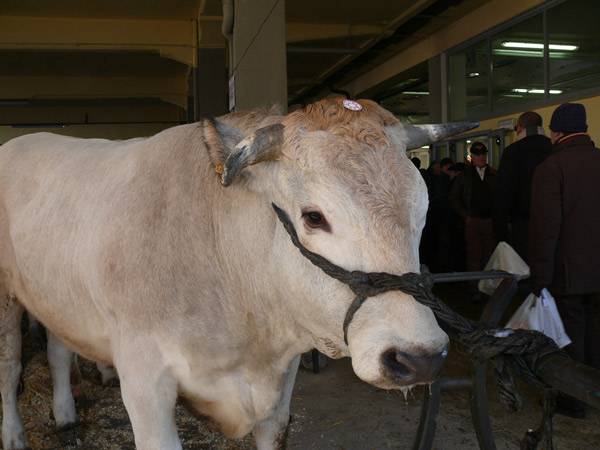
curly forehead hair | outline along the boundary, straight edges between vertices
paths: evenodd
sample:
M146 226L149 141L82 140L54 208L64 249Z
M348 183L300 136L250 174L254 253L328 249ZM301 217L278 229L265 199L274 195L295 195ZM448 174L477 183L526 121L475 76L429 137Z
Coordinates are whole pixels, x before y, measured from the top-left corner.
M394 115L371 100L362 99L356 101L363 107L359 112L345 108L342 99L325 99L300 109L290 114L284 121L285 126L301 127L309 131L328 131L337 135L348 135L361 140L372 139L379 141L388 141L383 127L398 123Z

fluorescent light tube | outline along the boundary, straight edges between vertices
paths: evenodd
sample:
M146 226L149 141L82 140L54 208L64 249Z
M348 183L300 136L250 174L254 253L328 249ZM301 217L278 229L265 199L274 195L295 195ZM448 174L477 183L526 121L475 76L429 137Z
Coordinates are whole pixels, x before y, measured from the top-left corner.
M541 43L521 42L509 41L505 41L500 44L504 47L511 48L534 49L543 49L544 45ZM570 51L574 51L580 47L575 45L559 44L549 44L549 49L551 50Z

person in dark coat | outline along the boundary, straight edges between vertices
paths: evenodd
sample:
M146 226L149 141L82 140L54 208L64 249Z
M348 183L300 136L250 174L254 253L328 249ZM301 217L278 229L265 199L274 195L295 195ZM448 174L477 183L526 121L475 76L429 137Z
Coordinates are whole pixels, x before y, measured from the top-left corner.
M435 235L432 229L431 208L428 206L426 221L421 235L421 239L419 249L420 262L428 266L432 266L435 244L434 246ZM431 199L430 177L431 171L429 170L421 169L421 160L417 157L412 157L411 160L415 166L420 172L427 187L429 203Z
M454 178L464 171L466 166L465 163L461 162L457 162L449 167L448 171L449 171L451 179L454 180Z
M419 171L424 179L425 180L427 181L426 169L421 169L421 160L417 157L412 157L411 160L415 166Z
M480 142L474 142L470 149L472 164L465 167L464 172L457 176L452 185L449 199L450 205L464 225L466 245L467 271L481 271L489 259L494 249L495 243L492 226L492 210L496 176L496 171L487 164L488 148ZM470 289L474 300L478 300L482 297L477 288L477 281L469 282Z
M452 178L450 170L454 163L451 158L445 157L440 162L440 173L436 178L434 182L431 202L432 208L448 208L448 196L449 196Z
M567 334L573 342L564 348L572 358L600 370L600 214L598 208L600 196L600 178L597 171L600 166L600 149L596 148L587 133L586 112L582 104L567 103L559 106L553 113L550 125L553 153L535 170L532 187L529 251L533 293L539 295L542 288L547 288L554 297ZM557 412L578 418L585 417L584 403L570 397L560 396L557 402Z
M540 115L532 111L524 112L518 119L516 128L517 140L506 148L502 154L498 169L494 199L493 218L494 234L497 242L504 241L510 244L526 263L528 261L529 218L530 214L531 186L534 171L550 154L552 150L551 140L546 136L542 127L542 119Z
M440 162L440 175L436 177L433 187L433 192L430 204L431 215L435 225L435 232L437 239L437 245L435 250L434 265L429 269L433 272L450 272L454 270L455 266L454 262L453 241L456 224L456 218L449 205L449 197L452 181L452 176L449 169L454 163L451 158L445 157Z

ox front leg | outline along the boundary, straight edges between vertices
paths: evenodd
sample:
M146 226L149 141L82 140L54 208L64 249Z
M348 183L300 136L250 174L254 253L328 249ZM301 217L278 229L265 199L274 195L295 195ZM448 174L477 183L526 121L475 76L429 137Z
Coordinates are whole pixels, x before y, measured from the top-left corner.
M287 448L287 441L288 429L290 421L290 403L296 375L300 359L300 354L289 365L283 380L279 399L272 413L268 418L256 425L253 431L255 438L258 450L282 450Z
M135 343L128 340L128 348L122 348L115 362L120 381L122 398L132 424L137 450L182 450L178 436L175 418L175 406L177 398L177 383L163 363L162 355L150 346L150 340Z
M20 356L21 352L21 330L20 326L23 309L17 300L3 293L0 308L0 392L2 400L2 442L4 450L30 449L29 445L24 432L24 428L18 412L17 403L17 390L22 369Z
M75 404L70 384L70 375L71 363L73 359L73 354L64 344L49 331L47 331L47 354L53 382L53 411L56 423L57 429L62 431L71 429L77 426L78 422L75 408Z

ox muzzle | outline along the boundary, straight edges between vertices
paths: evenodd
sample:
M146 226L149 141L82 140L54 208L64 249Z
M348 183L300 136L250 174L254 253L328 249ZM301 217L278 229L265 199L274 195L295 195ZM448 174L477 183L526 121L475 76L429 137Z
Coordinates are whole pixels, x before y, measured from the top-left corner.
M348 328L356 313L368 298L390 291L398 290L415 298L426 306L431 307L431 303L424 300L435 296L430 292L433 285L433 278L425 266L421 266L422 274L412 273L406 273L402 275L395 275L383 272L376 272L348 271L334 264L325 258L305 248L299 240L296 230L286 213L272 202L273 208L291 238L292 242L311 263L318 267L331 277L347 285L356 296L346 313L343 326L344 340L348 346ZM447 356L448 350L446 348L436 355L427 355L419 356L406 354L396 349L390 349L381 356L381 362L389 378L396 381L400 384L413 384L410 380L419 380L433 381L439 374Z

